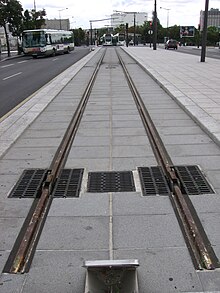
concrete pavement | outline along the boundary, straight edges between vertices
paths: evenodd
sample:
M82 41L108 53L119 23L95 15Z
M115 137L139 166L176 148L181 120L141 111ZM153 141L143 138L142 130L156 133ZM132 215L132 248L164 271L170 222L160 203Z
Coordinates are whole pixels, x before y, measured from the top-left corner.
M128 48L122 48L127 52L135 59L139 62L167 93L175 99L184 109L202 128L219 146L220 144L220 60L210 58L206 57L206 62L200 62L200 56L191 55L177 52L174 50L166 50L159 48L157 50L153 50L148 47L130 47Z
M82 288L85 271L82 267L82 259L97 259L96 249L102 259L108 259L108 236L109 220L114 216L114 228L111 236L114 241L116 258L123 259L130 257L138 258L141 264L139 272L141 292L146 292L143 288L150 292L216 292L220 288L219 279L219 269L212 272L198 272L194 269L183 241L168 198L164 197L145 198L140 196L138 189L136 193L112 194L98 194L92 196L85 192L79 199L59 199L54 201L50 214L42 235L30 274L24 274L13 276L5 274L1 280L1 292L69 292L84 292L73 288ZM47 84L9 116L2 120L0 127L1 141L4 136L5 147L4 152L30 124L29 133L24 133L2 160L2 186L1 191L2 219L2 267L6 260L11 246L26 214L32 200L11 200L6 197L8 191L24 168L46 167L58 142L57 132L65 129L64 125L70 117L70 106L73 89L80 91L90 67L82 69L80 78L76 81L69 81L83 65L98 52L98 47L89 55ZM108 170L110 164L109 159L108 139L110 135L106 138L106 126L108 117L113 121L113 130L109 134L117 131L117 141L111 144L112 153L111 164L114 170L134 170L134 166L153 164L150 156L147 164L143 155L147 153L141 142L140 131L138 137L130 134L126 141L123 125L135 124L135 130L141 126L133 114L133 120L126 109L129 93L119 87L122 76L121 71L114 70L114 78L108 78L113 73L103 74L97 84L96 93L90 106L96 110L96 121L92 119L91 108L88 111L76 144L67 163L66 168L83 166L87 170ZM189 112L197 112L193 106L200 107L193 100L195 92L191 99L187 93L191 91L190 75L200 58L161 49L154 51L147 48L122 48L135 56L162 87ZM215 249L219 252L219 193L211 196L207 195L192 198L200 213L208 231L210 230ZM208 146L206 138L202 136L199 143L204 145L198 147L198 140L193 153L201 155L195 159L196 163L201 162L201 158L209 162L212 153L218 169L219 169L219 148L212 143L212 147ZM116 92L114 98L111 116L105 108L97 108L101 104L108 108L109 94L103 87L108 82ZM156 106L167 101L169 108L167 112L163 112L167 120L175 107L169 106L175 103L163 92ZM144 78L141 84L150 92L149 101L161 91L152 80L146 87ZM192 152L193 145L188 142L185 148L175 162L188 159L193 162L193 156L186 155ZM96 133L98 129L93 126L98 124L103 136L95 140L88 153L88 138L91 142L92 135L87 136L88 132ZM178 66L189 68L185 75L178 73ZM219 171L206 168L219 179ZM56 129L50 129L51 118L56 122ZM170 145L171 152L177 155L179 149ZM180 117L170 121L174 125ZM153 217L159 225L153 226ZM166 245L162 241L166 241L169 235L170 239ZM94 166L94 157L99 158ZM218 180L213 179L218 189ZM142 79L140 74L136 79L136 81ZM119 104L125 115L119 111ZM172 137L172 141L177 143L177 139ZM148 251L142 243L147 243ZM150 240L146 237L143 235L151 235ZM183 124L184 131L188 124ZM44 134L39 135L40 128ZM67 238L61 236L66 232ZM132 158L137 156L138 162ZM36 119L42 111L42 116ZM141 223L146 223L143 229ZM176 79L179 86L175 86ZM174 239L176 244L172 247ZM195 115L199 122L199 116ZM138 238L132 236L138 234ZM139 248L135 252L134 247ZM179 138L184 139L180 134ZM134 103L130 97L130 102Z
M152 77L160 85L202 128L219 146L220 144L220 60L210 58L206 57L206 62L200 62L200 56L191 55L177 52L174 50L165 50L161 48L154 49L147 47L123 47L121 48L131 55ZM4 153L17 138L36 117L56 95L80 69L84 64L98 52L101 47L95 47L88 56L84 58L65 71L50 82L36 93L21 104L8 115L0 119L0 137L1 141L0 152L0 156ZM45 94L49 92L48 99L44 98Z

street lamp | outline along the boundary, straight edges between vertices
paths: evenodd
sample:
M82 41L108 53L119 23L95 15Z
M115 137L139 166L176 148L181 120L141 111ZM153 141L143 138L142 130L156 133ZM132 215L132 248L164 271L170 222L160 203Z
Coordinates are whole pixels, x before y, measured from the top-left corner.
M209 0L206 0L205 3L204 19L203 24L202 42L201 59L200 61L203 62L205 62L206 49L207 33L207 26L208 16L208 12Z
M65 10L69 8L64 8L57 11L59 11L59 17L60 27L60 31L62 29L61 18L61 13L60 12Z
M156 0L154 2L154 3L153 20L153 50L156 50L157 48L157 44L156 46L157 40L157 4Z
M160 7L160 9L163 9L167 11L167 30L169 26L169 10L171 10L171 9Z

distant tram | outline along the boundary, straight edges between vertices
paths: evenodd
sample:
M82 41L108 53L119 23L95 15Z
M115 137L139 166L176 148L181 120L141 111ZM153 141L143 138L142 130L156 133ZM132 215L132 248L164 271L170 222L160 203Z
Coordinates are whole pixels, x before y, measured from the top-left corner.
M74 37L72 31L59 30L45 29L37 29L33 30L24 30L22 34L22 48L25 55L30 55L34 57L32 58L36 58L39 56L53 56L57 54L65 53L69 53L70 51L74 50Z
M123 33L118 33L114 35L115 42L116 46L125 46L126 44L125 34Z
M113 44L113 34L109 33L107 33L103 35L102 38L102 42L103 46L112 46Z

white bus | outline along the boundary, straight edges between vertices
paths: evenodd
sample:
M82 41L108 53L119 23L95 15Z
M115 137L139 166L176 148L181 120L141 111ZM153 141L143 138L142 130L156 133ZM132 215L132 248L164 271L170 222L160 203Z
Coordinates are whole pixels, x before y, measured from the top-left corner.
M68 53L74 49L74 37L72 31L57 30L49 29L36 29L32 30L24 30L22 34L22 48L25 55L30 55L34 57L32 58L36 58L39 56L54 56L57 54Z

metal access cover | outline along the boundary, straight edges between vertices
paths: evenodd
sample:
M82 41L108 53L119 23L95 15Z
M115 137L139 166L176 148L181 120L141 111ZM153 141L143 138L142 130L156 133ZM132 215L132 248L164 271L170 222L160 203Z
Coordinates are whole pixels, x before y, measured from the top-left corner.
M86 278L85 289L84 293L114 292L114 293L118 292L123 293L139 293L138 288L137 271L136 269L139 265L138 260L134 259L135 260L103 260L85 261L83 266L87 269Z
M161 195L168 195L170 194L170 190L165 177L162 172L162 171L161 167L157 166L152 166L154 167L137 167L140 179L142 189L142 193L144 196Z
M188 166L174 166L174 168L181 183L182 188L182 192L189 195L208 194L216 193L214 191L202 173L200 169L197 165L190 165Z
M42 185L43 181L47 174L48 170L44 169L28 169L24 170L18 181L12 190L9 195L9 197L22 198L35 198L37 197Z
M58 179L57 180L55 187L53 191L53 197L79 197L79 196L81 185L83 174L83 169L63 169Z
M133 175L132 171L125 171L117 172L112 171L108 172L89 172L88 175L88 184L87 188L88 192L98 193L105 192L130 192L135 191L135 187L134 182Z

